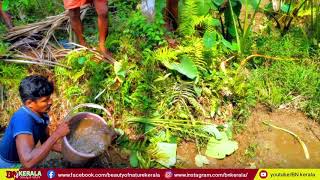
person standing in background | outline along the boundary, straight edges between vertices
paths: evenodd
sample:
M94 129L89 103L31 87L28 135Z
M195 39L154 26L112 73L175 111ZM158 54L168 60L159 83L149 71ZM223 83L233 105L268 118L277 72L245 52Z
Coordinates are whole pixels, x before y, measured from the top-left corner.
M173 31L177 30L178 26L178 4L179 0L167 0L167 3L165 13L165 17L166 27L169 31Z
M98 16L98 20L99 40L99 47L101 52L105 57L109 57L112 55L107 49L105 46L105 43L108 31L108 1L106 0L63 0L65 9L69 10L68 14L70 18L72 28L76 35L79 41L80 45L87 46L85 39L83 35L83 28L80 17L80 7L86 4L93 3Z
M13 26L11 17L8 12L6 12L3 10L2 1L0 1L0 15L5 24L8 29L11 29Z

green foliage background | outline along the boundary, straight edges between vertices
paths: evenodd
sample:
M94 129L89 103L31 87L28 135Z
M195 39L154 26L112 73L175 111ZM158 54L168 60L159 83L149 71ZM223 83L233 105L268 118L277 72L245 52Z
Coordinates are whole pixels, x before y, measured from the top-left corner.
M66 102L69 108L81 103L96 103L111 109L116 120L116 126L125 132L117 141L117 145L130 152L131 156L130 161L133 166L146 168L163 166L156 162L161 157L156 151L156 144L160 142L177 143L184 141L194 141L199 149L204 148L210 139L217 137L203 130L204 125L216 125L220 132L227 132L226 124L242 124L250 114L250 110L258 103L262 103L272 108L277 108L284 105L292 105L316 120L320 120L320 76L319 49L314 42L314 36L308 36L307 30L295 22L285 34L275 28L270 21L265 22L263 31L252 32L253 21L246 15L243 20L239 18L241 8L250 9L253 19L260 1L227 1L227 9L222 9L223 1L187 0L181 1L179 5L179 27L177 32L168 32L164 27L163 13L165 6L165 0L156 1L156 13L154 22L150 22L140 11L138 0L129 1L109 0L109 35L105 45L112 51L117 63L113 65L96 61L93 54L87 51L75 51L59 62L72 67L71 71L61 67L47 68L54 76L58 103ZM6 7L16 16L16 24L23 24L36 21L46 16L56 14L63 11L61 4L56 1L44 1L30 0L23 3L16 1ZM35 66L24 66L0 62L0 84L15 92L20 81ZM91 11L84 21L86 39L92 45L97 45L96 15ZM7 43L0 42L0 56L7 56ZM6 118L14 112L14 107L6 105ZM249 60L245 60L251 54L263 55ZM168 39L174 39L175 45L168 43ZM18 96L16 92L6 94ZM0 123L6 125L7 119ZM233 128L235 133L240 129ZM68 38L61 34L60 38ZM40 12L36 16L34 12Z

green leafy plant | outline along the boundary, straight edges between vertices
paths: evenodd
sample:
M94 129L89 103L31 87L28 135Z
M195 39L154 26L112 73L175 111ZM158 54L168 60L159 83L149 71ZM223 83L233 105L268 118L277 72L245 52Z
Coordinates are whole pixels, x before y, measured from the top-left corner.
M222 159L226 157L226 155L231 155L234 151L238 149L238 143L234 141L230 140L225 132L222 132L222 139L220 140L218 140L214 138L210 138L210 139L207 146L206 153L207 156L219 159Z
M44 17L62 12L64 10L63 6L61 2L57 0L13 0L15 1L9 0L4 0L2 3L2 8L4 11L8 11L11 13L20 20L14 23L17 24L21 23L21 21L25 22L33 22L36 20L40 17L44 18ZM36 14L33 12L37 12Z
M12 115L17 109L20 105L21 104L19 94L19 85L22 79L28 74L27 71L27 66L18 65L13 63L9 63L0 61L0 112L1 110L0 117L0 126L3 127L7 126Z
M273 57L283 57L287 58L304 59L309 57L311 53L310 52L310 43L309 39L305 36L304 31L299 28L292 28L289 33L288 33L283 36L276 32L272 33L273 34L264 33L259 36L255 38L256 44L256 50L255 50L258 54L262 54ZM259 64L257 60L255 64Z
M241 3L245 8L245 13L244 22L242 27L236 28L236 24L240 25L240 21L237 17L240 15L235 13L240 12L239 9L239 5L234 7L238 8L237 9L233 10L233 5L231 0L229 0L229 4L230 12L232 19L234 27L234 30L237 42L237 43L239 47L238 53L242 54L251 46L248 46L249 42L249 37L254 20L254 18L259 9L259 6L261 2L261 0L250 0L252 1L246 0L242 0ZM251 7L253 8L253 12L252 14L249 12L250 8ZM251 19L249 19L249 14L251 14ZM241 4L240 7L241 9ZM238 30L240 29L241 31Z
M8 44L3 42L0 42L0 57L3 57L9 55Z
M216 0L212 1L198 0L188 0L183 3L181 10L181 20L179 28L180 32L186 35L203 35L205 46L211 48L216 43L220 43L215 39L217 39L217 35L222 34L222 36L218 39L227 47L234 51L238 51L240 53L244 53L248 47L250 49L249 36L251 31L251 27L254 21L254 18L259 9L259 7L261 0L248 1L246 0ZM241 21L239 17L242 6L245 7L245 15L243 25L241 25ZM236 38L237 46L230 43ZM252 6L253 12L250 11ZM251 18L248 16L251 15Z
M13 64L12 63L0 62L0 84L7 86L14 87L18 87L19 84L22 79L27 75L27 71L25 66Z
M140 43L142 44L144 48L152 48L158 45L161 45L165 43L164 39L163 38L164 33L164 29L162 26L162 22L160 22L156 21L152 23L147 21L146 17L142 15L140 11L136 11L138 12L133 13L131 17L128 19L127 23L127 27L124 31L125 34L133 36L135 38L143 39L145 43Z
M257 148L258 144L250 144L246 150L245 151L245 155L250 158L254 158L256 155Z
M297 19L298 17L302 15L301 11L305 11L309 8L311 16L311 21L314 27L315 27L313 23L314 19L314 12L317 7L316 3L312 0L304 0L300 1L292 0L277 0L279 1L274 1L274 4L270 3L266 5L265 10L266 14L270 16L275 21L277 25L276 27L280 29L282 35L286 34L290 28L292 24L293 20ZM308 13L303 13L304 17L308 15ZM316 14L319 14L319 9L318 11Z
M76 104L92 101L95 96L104 88L104 80L108 75L109 70L110 72L110 66L105 63L99 63L95 62L93 58L94 58L93 54L83 51L77 52L78 51L70 53L67 58L63 63L67 64L68 66L72 67L72 70L68 70L62 67L55 67L55 73L58 87L62 90L61 92L67 99Z
M306 111L315 118L319 118L315 115L317 115L318 109L316 105L320 100L316 100L317 94L317 89L319 86L319 74L316 67L311 65L306 66L293 62L276 62L269 67L258 69L253 72L252 81L255 85L257 92L257 96L259 100L268 104L272 106L279 107L280 105L287 104L297 99L298 106L296 107ZM309 104L306 107L305 104Z

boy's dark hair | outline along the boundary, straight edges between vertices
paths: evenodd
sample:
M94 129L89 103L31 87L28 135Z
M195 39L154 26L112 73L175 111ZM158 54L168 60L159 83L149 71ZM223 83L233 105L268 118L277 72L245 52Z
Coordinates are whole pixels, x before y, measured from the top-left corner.
M34 101L42 97L46 96L50 96L53 92L54 88L52 83L48 81L48 79L42 76L38 75L30 75L32 76L28 76L22 80L19 87L19 91L22 102L24 103L29 99Z

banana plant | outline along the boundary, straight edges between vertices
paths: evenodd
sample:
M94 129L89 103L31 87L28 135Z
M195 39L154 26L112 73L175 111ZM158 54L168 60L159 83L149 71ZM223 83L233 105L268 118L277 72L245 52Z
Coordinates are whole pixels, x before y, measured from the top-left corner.
M224 13L224 22L220 19L222 26L222 33L227 40L231 42L235 38L238 45L238 53L242 54L244 53L246 49L246 45L248 44L248 40L253 22L255 16L259 9L260 4L262 0L213 0L214 4L219 7L219 10L220 14ZM244 8L245 15L243 23L241 22L239 17L241 11L244 6L245 10ZM253 8L253 13L248 9ZM249 16L250 14L252 14L250 19Z
M262 0L214 0L215 4L220 6L219 12L224 14L224 24L222 24L222 20L220 20L223 27L227 28L225 33L223 29L222 32L223 33L225 38L230 41L235 38L237 42L238 46L238 53L242 54L245 52L246 46L248 43L248 38L250 33L254 18L259 9L260 4ZM239 18L242 7L244 7L245 16L244 18L243 25ZM248 9L253 8L253 13ZM250 14L252 14L250 19L249 16Z
M240 37L237 35L238 31L236 30L239 26L235 26L241 21L239 19L242 3L240 0L186 0L180 5L182 5L181 9L179 29L182 34L187 35L200 34L204 34L204 42L209 42L209 44L215 43L215 35L218 33L217 28L221 27L221 33L224 38L223 44L226 44L228 48L233 50L235 49L230 42L237 37ZM202 31L199 34L199 30Z

